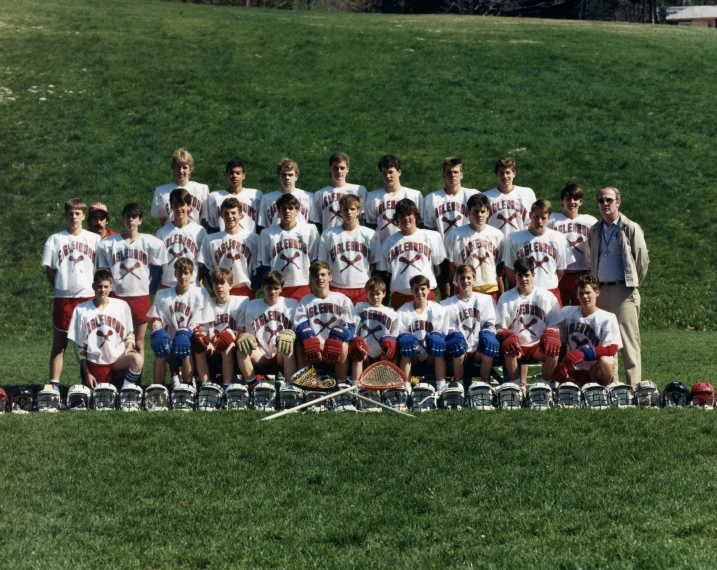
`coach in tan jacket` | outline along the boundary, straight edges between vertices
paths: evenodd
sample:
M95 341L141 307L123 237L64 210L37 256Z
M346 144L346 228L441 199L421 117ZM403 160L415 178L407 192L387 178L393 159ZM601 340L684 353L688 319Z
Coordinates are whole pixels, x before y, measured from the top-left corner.
M591 227L588 237L588 247L586 252L591 275L600 282L600 294L597 300L597 307L616 314L623 342L622 355L627 383L635 386L641 379L641 344L639 327L640 297L638 289L647 272L649 261L648 252L643 233L639 225L618 212L621 203L619 190L613 187L604 187L596 195L602 219ZM617 382L617 365L612 379Z

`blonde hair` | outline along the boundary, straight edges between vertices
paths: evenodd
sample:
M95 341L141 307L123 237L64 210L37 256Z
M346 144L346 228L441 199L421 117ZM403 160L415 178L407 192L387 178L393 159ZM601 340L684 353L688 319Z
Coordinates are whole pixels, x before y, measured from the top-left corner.
M194 160L190 152L186 148L182 147L174 151L172 158L172 168L178 165L188 165L192 171L194 168Z

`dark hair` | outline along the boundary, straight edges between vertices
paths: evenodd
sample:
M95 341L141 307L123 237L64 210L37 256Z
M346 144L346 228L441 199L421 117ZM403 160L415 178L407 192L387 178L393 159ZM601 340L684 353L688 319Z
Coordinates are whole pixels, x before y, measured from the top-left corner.
M521 257L516 260L513 267L514 273L522 275L529 273L534 274L535 269L535 265L534 260L530 257Z
M93 279L93 285L97 285L103 281L108 281L112 282L113 280L112 272L108 269L104 268L99 268L95 273Z
M335 163L345 162L347 166L350 166L350 162L349 158L347 154L343 152L334 152L329 159L329 166L331 166Z
M393 219L394 224L398 225L399 216L407 216L414 214L416 218L416 225L420 224L421 220L420 212L417 205L410 199L405 198L400 200L396 204Z
M385 155L380 158L378 164L378 168L380 171L384 168L389 168L393 167L397 170L402 170L400 160L396 157L392 155Z
M222 211L226 209L230 209L237 208L241 212L242 209L241 204L237 199L233 197L229 197L223 201L220 210Z
M122 217L128 215L131 217L137 217L143 220L143 210L142 206L138 203L128 203L123 207L122 212Z
M562 190L560 194L560 198L561 202L566 196L568 196L576 200L584 198L583 190L581 186L575 183L568 183Z
M592 287L596 291L600 290L599 282L596 278L591 275L583 275L578 278L574 283L574 288L577 293L578 288L583 288L588 285Z
M515 160L511 157L503 157L497 161L494 167L494 172L496 175L501 168L508 169L512 170L515 174L516 170L516 165Z
M468 199L467 204L467 210L470 210L474 208L482 209L484 206L490 213L490 202L488 198L484 193L478 193L473 195Z
M277 210L281 209L284 206L295 209L300 210L300 203L298 199L294 195L289 193L285 193L276 200L276 204Z
M266 285L269 286L278 286L283 287L284 282L284 278L282 274L276 271L268 271L262 278L262 286Z
M170 206L186 204L185 205L191 206L191 196L189 192L184 188L177 188L170 193Z
M416 275L410 279L409 284L412 291L415 285L420 286L425 286L430 287L430 280L424 275L420 274Z
M245 165L243 161L237 158L235 158L227 162L225 169L225 173L229 173L236 167L240 167L245 174L246 172Z

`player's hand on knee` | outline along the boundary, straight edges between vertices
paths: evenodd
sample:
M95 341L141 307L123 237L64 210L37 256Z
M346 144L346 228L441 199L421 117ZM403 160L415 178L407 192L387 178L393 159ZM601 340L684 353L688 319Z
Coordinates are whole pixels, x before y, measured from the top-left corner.
M171 353L172 343L166 330L164 329L157 329L151 333L150 338L151 349L156 357L165 358L169 357Z
M454 358L458 358L466 353L468 348L467 342L462 332L458 331L451 331L446 337L446 351L448 355Z
M208 346L211 344L208 336L207 336L198 326L194 328L194 333L192 337L192 350L196 353L202 353L206 351Z
M250 355L258 346L257 340L255 336L250 333L244 333L240 335L236 341L236 344L238 351Z
M567 368L564 363L565 359L562 360L564 361L557 365L554 371L553 376L553 380L559 383L563 383L569 381L569 377Z
M322 361L328 364L336 364L340 359L343 353L343 347L344 343L338 339L329 337L325 342L322 357Z
M585 361L592 362L598 359L595 348L591 344L587 344L582 346L579 350L583 353Z
M307 363L312 364L317 363L322 361L322 356L320 342L319 338L315 337L309 337L302 341L302 347L305 359Z
M191 356L191 349L192 341L191 341L193 334L191 330L187 327L180 327L176 333L172 345L172 351L176 357L183 359Z
M497 333L497 338L500 343L501 349L505 356L519 358L522 353L520 342L518 335L508 329L503 329Z
M397 341L401 354L406 357L412 357L416 355L417 348L418 344L418 340L416 336L411 333L403 333L398 336Z
M381 356L381 360L393 361L395 359L397 348L397 340L394 336L387 335L380 338L380 344L382 349Z
M560 353L561 345L560 332L555 328L550 327L546 328L541 337L539 347L544 354L549 357L557 357Z
M562 360L559 366L563 366L566 370L571 371L575 369L576 365L582 363L585 359L584 354L581 349L575 349L566 354Z
M211 340L211 344L213 345L214 349L222 353L228 350L234 343L236 339L236 333L230 329L226 329L218 333L215 333Z
M296 335L292 330L285 329L278 333L276 340L277 351L278 353L287 355L292 354L294 350L294 346L296 339Z
M445 333L438 331L431 331L426 338L426 347L429 354L435 357L443 357L446 350L446 338Z
M355 337L350 343L348 355L353 360L359 362L365 361L368 356L368 347L366 341L363 337Z
M493 358L499 355L500 348L500 344L495 333L489 329L482 329L479 333L479 342L478 351L484 355Z

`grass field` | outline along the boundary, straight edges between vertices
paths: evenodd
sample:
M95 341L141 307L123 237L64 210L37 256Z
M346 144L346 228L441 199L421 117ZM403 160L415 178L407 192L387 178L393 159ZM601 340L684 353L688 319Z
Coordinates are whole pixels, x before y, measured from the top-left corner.
M440 161L449 154L464 157L467 186L492 188L492 165L499 156L515 154L520 168L516 182L555 202L564 183L576 179L591 191L607 183L623 190L623 211L644 227L652 261L643 289L643 376L658 381L713 381L712 353L717 342L715 234L717 203L712 165L717 127L713 93L717 39L708 29L431 16L415 17L232 9L143 0L18 0L0 5L0 309L0 384L44 384L50 343L51 293L39 264L46 236L62 228L61 203L73 196L106 201L115 215L131 199L148 206L154 186L170 181L169 159L174 148L187 145L198 163L193 179L221 189L223 164L236 154L248 161L247 187L275 189L274 163L287 154L301 164L299 187L312 191L327 184L326 160L335 149L352 156L351 180L375 189L382 184L375 163L384 152L398 155L404 163L404 184L428 192L441 186ZM231 568L378 567L713 568L717 562L715 500L715 415L694 410L562 411L543 413L437 413L406 421L388 414L299 416L260 425L256 413L174 414L71 414L0 417L6 461L1 462L0 566L12 568ZM63 385L76 383L78 365L67 356ZM148 217L142 230L154 233L158 224ZM584 210L598 213L591 200Z

